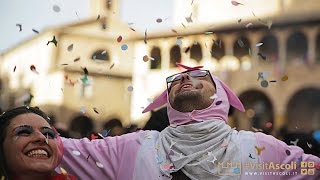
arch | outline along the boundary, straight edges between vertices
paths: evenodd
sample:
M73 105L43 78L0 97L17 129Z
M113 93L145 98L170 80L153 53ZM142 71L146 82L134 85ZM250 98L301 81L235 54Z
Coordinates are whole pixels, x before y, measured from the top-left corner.
M264 44L263 45L259 47L259 52L263 55L267 57L267 62L276 62L278 60L279 50L278 45L278 41L277 39L274 35L270 34L269 34L265 36L259 41Z
M203 57L202 53L202 49L199 43L197 42L193 43L193 44L190 49L190 58L195 60L199 63L202 59Z
M151 59L150 65L150 69L161 69L161 51L159 47L153 47L153 49L151 51L150 55L153 59L152 61Z
M316 38L316 57L315 62L318 64L320 64L320 33L319 33Z
M288 38L286 46L287 48L287 59L289 62L293 61L300 62L298 61L302 62L307 59L307 57L308 45L306 36L301 32L296 32L292 34Z
M170 50L170 68L176 67L176 63L180 63L181 61L181 51L179 46L177 45L173 46Z
M212 57L219 61L224 55L225 57L225 46L223 41L219 39L217 40L213 40L213 44L211 48L211 57Z
M250 122L246 124L246 128L243 124L242 127L238 127L241 129L254 130L254 128L259 129L268 134L272 131L273 127L274 119L274 112L272 103L268 96L266 95L262 92L258 90L248 90L240 94L239 98L243 104L246 110L245 114L240 112L236 113L235 114L236 118L234 119L238 120L242 120L240 121L242 122L236 121L236 126L240 126L241 122L242 123ZM241 113L241 117L239 117L240 115Z
M316 129L320 129L320 120L319 122L320 116L320 88L311 87L307 87L299 90L292 96L288 102L287 107L286 115L288 123L290 127L290 129L293 129L305 131L311 131Z
M95 60L96 61L110 61L110 58L108 52L105 50L98 50L96 51L92 54L91 59Z
M240 60L245 56L249 56L249 48L251 47L250 44L249 40L245 37L241 37L237 39L234 43L233 48L233 52L234 56L238 58Z

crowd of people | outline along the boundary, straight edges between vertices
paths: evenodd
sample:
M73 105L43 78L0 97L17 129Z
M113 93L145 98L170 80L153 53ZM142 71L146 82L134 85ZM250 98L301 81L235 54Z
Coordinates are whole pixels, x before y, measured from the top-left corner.
M53 126L54 122L47 115L37 108L26 106L18 107L4 112L0 117L0 171L2 178L23 180L28 179L107 179L122 180L165 179L182 180L242 179L320 179L320 158L315 155L309 154L298 146L298 141L294 140L294 145L289 145L274 137L260 132L238 131L227 124L229 110L231 106L241 111L245 111L244 107L239 99L228 86L207 70L203 70L199 67L190 67L179 64L177 65L187 70L166 78L167 89L148 106L143 112L148 112L167 104L167 107L152 113L151 119L142 130L138 130L136 125L129 128L129 134L124 130L118 120L109 121L104 128L108 130L104 133L95 133L84 130L89 125L74 125L70 130L78 137L90 137L78 139L61 137ZM303 163L307 163L311 171L307 170L308 174L304 174L305 167ZM79 121L86 122L85 117L81 116Z

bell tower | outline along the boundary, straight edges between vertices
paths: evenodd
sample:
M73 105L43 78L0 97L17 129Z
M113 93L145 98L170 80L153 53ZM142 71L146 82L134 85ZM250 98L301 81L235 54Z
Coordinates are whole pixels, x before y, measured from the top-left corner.
M92 18L97 18L100 14L100 17L117 18L119 18L119 11L120 9L119 4L120 0L91 0L90 3L90 13Z

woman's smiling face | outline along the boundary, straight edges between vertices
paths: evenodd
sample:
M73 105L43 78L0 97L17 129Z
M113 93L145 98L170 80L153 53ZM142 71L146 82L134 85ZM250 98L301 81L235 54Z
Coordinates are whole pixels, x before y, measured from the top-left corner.
M45 173L52 172L57 165L58 159L58 149L57 144L55 140L56 134L49 124L45 119L38 115L33 113L28 113L19 115L13 118L10 123L6 130L6 135L3 144L3 149L7 166L11 174L32 173Z

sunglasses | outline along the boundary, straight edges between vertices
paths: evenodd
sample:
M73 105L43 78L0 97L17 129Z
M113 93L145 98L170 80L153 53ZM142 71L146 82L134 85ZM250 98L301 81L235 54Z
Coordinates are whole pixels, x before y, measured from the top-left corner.
M23 126L18 126L14 131L16 136L27 136L31 135L34 131L33 127L29 125L21 125ZM53 139L57 137L57 133L52 129L48 127L42 127L40 130L41 132L44 136L50 138L48 139Z
M212 78L209 71L207 70L190 70L188 71L187 71L175 74L170 76L166 78L167 88L168 92L170 92L171 87L175 86L182 78L183 76L183 74L188 74L190 77L195 78L199 78L204 77L208 75L209 75L211 79L213 79Z

